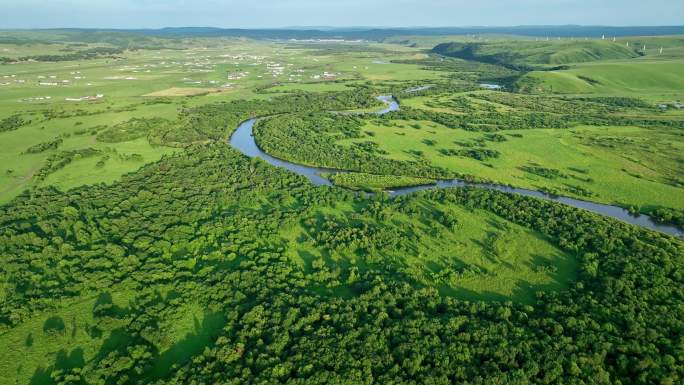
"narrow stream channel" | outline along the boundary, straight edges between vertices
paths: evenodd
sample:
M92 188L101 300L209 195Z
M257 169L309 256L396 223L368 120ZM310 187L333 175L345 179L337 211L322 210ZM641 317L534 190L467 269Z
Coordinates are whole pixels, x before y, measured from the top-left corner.
M684 231L676 227L659 223L645 215L631 215L628 210L615 206L585 201L567 197L552 196L539 191L517 188L494 184L476 183L466 182L462 180L455 179L453 180L442 180L432 185L397 188L389 192L389 196L400 196L423 190L439 188L462 187L466 186L519 194L556 202L583 209L632 224L678 237L684 240ZM256 119L251 119L241 123L230 139L230 145L245 155L251 158L258 157L275 166L284 168L306 177L315 185L321 185L332 186L331 182L320 175L322 173L349 172L343 170L314 167L297 164L273 157L260 149L256 143L253 134L253 129ZM399 109L399 104L390 96L381 96L377 98L388 106L376 114L385 114Z

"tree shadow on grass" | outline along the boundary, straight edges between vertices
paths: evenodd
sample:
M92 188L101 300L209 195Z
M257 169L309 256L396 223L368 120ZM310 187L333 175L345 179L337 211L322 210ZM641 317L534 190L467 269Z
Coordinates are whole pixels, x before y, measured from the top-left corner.
M43 325L43 332L47 334L63 334L66 328L66 324L62 318L58 316L52 316L45 321Z
M55 369L62 370L68 370L76 368L82 368L85 364L84 354L84 350L80 347L73 350L69 353L63 349L58 352L54 365Z
M35 370L29 382L29 385L53 385L54 382L50 375L51 371L51 368L46 368L40 367Z
M93 314L97 317L109 316L116 318L123 318L127 314L127 310L118 306L114 304L113 299L111 293L107 292L102 292L97 298L93 307Z
M112 330L112 331L107 338L102 344L99 351L96 356L95 361L98 361L102 359L107 356L110 352L124 349L134 339L126 331L123 327Z
M532 254L532 260L526 263L527 267L534 271L540 271L540 269L544 269L545 274L550 277L553 281L552 283L539 286L547 289L555 287L556 291L559 287L563 287L576 279L577 273L577 260L573 256L559 253L555 253L550 257L537 254Z
M427 273L438 273L445 267L433 260L428 260L423 263Z
M84 354L84 350L80 347L73 350L69 353L63 349L57 353L54 364L48 368L40 367L35 370L28 384L31 385L52 385L56 383L50 374L55 370L68 371L78 368L83 368L85 364Z
M497 265L503 262L499 260L493 243L495 242L497 236L499 236L499 233L492 231L486 231L484 239L471 238L470 241L481 248L483 252L482 257L486 259L490 264ZM509 263L509 268L512 268Z
M541 284L536 283L534 284L524 280L516 282L516 286L513 292L512 297L518 298L518 302L530 304L536 302L539 298L539 293L553 293L558 291L558 287L555 283Z
M304 272L308 274L312 272L313 270L312 263L316 258L316 256L308 251L304 250L298 250L296 251L299 256L304 262Z
M199 354L207 347L212 346L225 324L225 319L222 313L217 312L215 313L205 313L201 322L194 316L194 332L188 334L181 340L159 355L147 376L147 380L154 380L166 377L174 365L182 365L187 362L194 356Z
M471 301L497 301L501 302L510 301L511 297L498 293L490 291L485 291L479 292L471 290L461 287L453 287L444 285L439 288L441 294L447 295L464 300Z

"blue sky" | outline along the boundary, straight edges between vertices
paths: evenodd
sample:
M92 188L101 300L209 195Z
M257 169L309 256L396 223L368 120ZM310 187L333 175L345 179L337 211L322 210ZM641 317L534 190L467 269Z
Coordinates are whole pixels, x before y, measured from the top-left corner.
M490 26L575 24L592 25L684 25L684 0L428 0L47 0L0 0L0 28L90 27L115 28L155 28L169 26L204 26L246 28L296 26Z

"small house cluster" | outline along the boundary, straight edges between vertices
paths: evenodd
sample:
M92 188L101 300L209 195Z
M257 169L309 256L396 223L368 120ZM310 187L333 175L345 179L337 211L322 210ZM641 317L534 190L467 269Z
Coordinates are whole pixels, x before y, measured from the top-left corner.
M666 110L670 107L674 108L679 110L680 109L684 108L684 103L683 105L681 101L677 101L670 104L664 103L659 104L658 103L657 108L661 110Z
M98 100L103 98L105 96L102 94L97 94L93 96L86 96L78 98L65 98L66 101L72 101L76 102L87 101L93 101Z
M43 96L39 97L32 97L21 99L20 102L35 102L48 101L52 99L51 96Z
M336 80L338 76L342 75L339 73L333 73L326 71L319 75L312 75L311 78L315 80Z

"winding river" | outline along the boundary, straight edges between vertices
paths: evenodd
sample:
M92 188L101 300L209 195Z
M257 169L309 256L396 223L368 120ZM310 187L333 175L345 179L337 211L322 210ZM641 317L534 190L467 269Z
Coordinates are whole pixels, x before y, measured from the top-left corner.
M436 184L430 185L397 188L389 192L389 196L397 196L409 194L418 191L437 188L464 187L464 186L482 188L523 195L556 202L582 209L613 218L648 229L672 235L684 240L684 231L674 226L666 225L657 222L645 215L632 215L626 209L616 206L585 201L567 197L553 196L539 191L510 187L503 185L467 182L459 179L452 180L440 180ZM242 122L230 138L230 145L245 155L251 158L258 157L275 166L284 168L306 177L315 185L321 185L332 186L331 182L320 175L322 173L349 172L344 170L314 167L297 164L273 157L260 149L257 145L253 136L253 129L256 119L252 119ZM387 107L376 113L383 114L399 109L399 104L390 96L381 96L377 98L386 103Z

